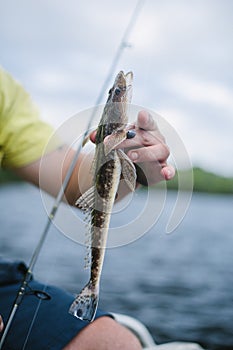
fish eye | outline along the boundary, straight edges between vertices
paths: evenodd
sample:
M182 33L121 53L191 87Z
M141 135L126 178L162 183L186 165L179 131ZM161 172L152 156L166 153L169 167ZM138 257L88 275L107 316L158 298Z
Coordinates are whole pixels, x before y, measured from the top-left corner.
M117 87L114 92L116 92L114 93L118 96L121 92L121 89L118 87Z

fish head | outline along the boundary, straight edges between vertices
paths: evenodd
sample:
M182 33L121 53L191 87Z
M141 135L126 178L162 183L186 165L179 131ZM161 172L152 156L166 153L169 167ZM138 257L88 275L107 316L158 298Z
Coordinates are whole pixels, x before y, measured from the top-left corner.
M127 109L131 101L132 93L133 74L131 71L125 74L122 70L117 75L115 79L114 83L112 87L109 91L108 99L106 104L107 118L107 123L112 124L114 130L116 128L118 129L126 125L128 121Z
M115 79L114 83L112 87L109 91L108 98L106 103L104 109L97 131L96 138L96 144L103 142L104 138L109 135L119 130L123 130L128 122L128 107L131 101L132 94L132 90L133 74L131 71L125 74L122 70L117 75Z
M109 96L108 100L110 100L113 102L126 103L130 103L132 95L132 90L133 74L131 71L125 74L124 73L123 71L120 71L117 75L114 82L113 86L109 91Z

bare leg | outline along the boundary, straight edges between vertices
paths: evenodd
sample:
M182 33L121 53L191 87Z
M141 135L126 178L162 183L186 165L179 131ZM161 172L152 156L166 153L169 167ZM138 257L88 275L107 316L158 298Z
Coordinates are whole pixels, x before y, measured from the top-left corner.
M83 329L77 336L73 338L70 342L63 350L123 350L141 350L142 348L139 341L136 336L127 329L109 317L103 316L105 317L101 317Z
M0 333L2 331L4 326L3 321L1 315L0 316Z

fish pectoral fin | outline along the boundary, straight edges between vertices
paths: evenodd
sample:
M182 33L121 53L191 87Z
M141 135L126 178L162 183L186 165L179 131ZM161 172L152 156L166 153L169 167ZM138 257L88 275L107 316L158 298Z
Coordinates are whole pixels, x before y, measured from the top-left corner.
M135 190L136 184L136 177L137 179L136 169L133 163L125 153L120 149L116 151L120 159L121 163L122 170L122 174L126 183L131 191L133 192Z
M86 211L90 211L94 207L95 193L95 187L93 186L85 192L81 197L79 197L75 203L76 206L80 209L86 212Z
M105 156L107 155L117 146L123 141L127 138L127 134L126 130L119 130L115 132L114 132L110 135L106 136L104 140L104 148Z
M90 142L90 134L88 134L84 139L82 143L82 147L84 147L89 140Z
M93 186L88 190L80 197L78 199L75 204L78 208L84 211L85 215L84 222L86 222L85 242L86 248L85 264L85 268L87 268L90 266L90 262L91 242L91 232L90 228L91 216L91 212L94 207L95 191L95 187Z

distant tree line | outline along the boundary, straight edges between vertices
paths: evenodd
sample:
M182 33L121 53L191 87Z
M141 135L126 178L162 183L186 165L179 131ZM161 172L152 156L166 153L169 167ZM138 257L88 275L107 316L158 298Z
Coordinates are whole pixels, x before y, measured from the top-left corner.
M3 184L3 183L16 182L22 181L15 173L10 170L7 169L7 170L0 168L0 183Z
M193 191L196 192L218 193L229 194L233 194L233 177L231 178L224 177L204 170L200 168L196 167L192 168L193 174ZM167 188L170 189L177 189L178 187L178 175L177 173L173 180L171 180L167 182ZM185 179L185 173L190 173L190 170L186 171L181 171L182 175L182 178ZM184 183L183 189L185 190L185 185Z

